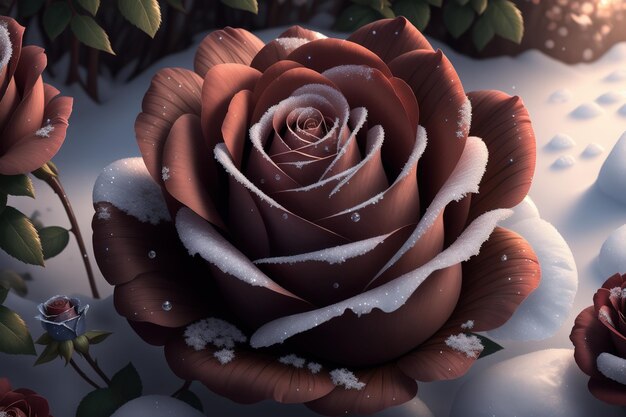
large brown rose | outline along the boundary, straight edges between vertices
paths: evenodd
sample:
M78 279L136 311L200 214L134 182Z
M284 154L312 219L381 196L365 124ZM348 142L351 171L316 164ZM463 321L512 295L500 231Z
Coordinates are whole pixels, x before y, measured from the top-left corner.
M5 378L0 378L0 415L10 417L52 417L49 412L49 406L47 400L33 391L26 389L18 389L12 390L9 381Z
M22 39L24 28L11 18L0 16L0 175L24 174L38 169L52 158L64 142L73 100L69 97L62 97L57 89L43 82L41 76L47 64L47 59L43 49L35 46L22 47Z
M266 45L246 30L228 28L211 33L202 43L195 58L195 72L177 68L162 69L153 79L136 122L137 140L147 169L162 191L175 224L145 208L149 184L119 175L133 163L124 160L106 170L95 189L94 248L104 276L115 286L115 305L141 336L152 343L164 345L168 363L181 378L201 381L212 390L244 404L269 399L287 403L302 403L323 414L370 413L410 400L418 390L415 380L430 381L459 377L474 363L482 348L478 339L464 332L489 330L502 325L539 282L539 269L532 248L517 234L494 225L504 212L496 209L515 206L527 193L535 165L535 141L529 117L520 99L493 90L469 93L471 104L452 65L404 18L376 22L357 31L347 40L334 39L294 26Z
M609 278L595 294L593 300L594 305L583 310L576 319L570 338L575 347L575 358L576 362L583 372L590 376L588 387L591 393L600 400L613 404L626 406L626 275L615 274Z

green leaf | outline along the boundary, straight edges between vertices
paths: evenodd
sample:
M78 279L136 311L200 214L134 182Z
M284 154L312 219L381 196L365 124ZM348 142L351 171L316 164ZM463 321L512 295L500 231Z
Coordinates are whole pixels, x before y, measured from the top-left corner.
M394 9L397 15L405 16L410 22L420 30L422 30L427 26L430 19L430 8L427 3L421 1L407 0L399 0L394 5Z
M428 3L432 5L437 7L441 7L442 5L442 0L427 0Z
M61 356L65 359L67 365L71 359L74 351L74 345L72 340L67 340L62 342L61 342L59 346L59 352Z
M58 226L44 227L38 231L40 238L44 256L44 259L48 259L58 255L65 249L69 241L69 231L64 228Z
M6 206L8 198L8 197L6 193L0 192L0 213L3 211Z
M30 264L44 266L44 261L41 243L35 228L29 219L13 207L7 206L0 214L0 247L10 255L25 263Z
M476 47L478 51L482 51L488 43L492 40L495 35L495 32L488 19L481 17L474 26L472 30L472 34L473 42Z
M457 38L467 31L470 27L474 19L475 14L471 6L460 6L453 2L448 2L444 8L443 15L444 24L450 33L454 38Z
M4 284L0 282L0 305L5 301L9 291L9 288L5 286L4 285Z
M17 6L18 16L23 18L32 16L39 12L44 3L44 0L17 0Z
M247 11L258 15L258 4L257 0L219 0L224 4L232 8Z
M26 175L21 174L19 175L13 175L9 176L5 175L0 175L0 192L8 195L19 196L27 196L33 198L35 197L35 194L33 184L30 178Z
M76 417L109 417L124 403L120 403L114 392L108 388L102 388L91 392L82 399L79 405L76 413Z
M188 404L199 411L204 412L201 400L200 400L196 394L189 390L182 390L174 397Z
M478 334L470 333L469 334L477 337L481 342L484 347L479 357L479 359L487 356L503 349L503 347L492 340L484 336Z
M159 4L157 0L118 0L118 7L121 13L126 19L151 37L154 38L161 24L161 13Z
M182 0L167 0L167 2L169 5L182 12L186 12L186 10L182 2Z
M49 333L45 332L35 341L35 344L42 345L48 345L54 341L54 340L50 335Z
M47 363L55 359L59 356L59 349L60 343L53 340L50 344L49 343L41 354L37 359L34 366L36 366Z
M486 9L488 5L488 0L471 0L471 5L476 12L477 14L482 15Z
M392 18L396 17L396 15L393 10L390 7L386 6L384 8L380 10L381 15L386 18Z
M111 332L101 331L88 331L84 334L88 339L90 344L94 345L102 342L106 339L112 334Z
M101 28L91 16L75 15L71 21L71 29L75 36L84 44L90 47L110 53L110 54L115 55L112 49L108 36L102 27Z
M140 396L141 396L143 387L140 377L132 363L130 363L115 374L111 379L110 389L114 390L119 397L124 400L124 403Z
M352 32L360 27L377 20L381 18L381 15L371 8L365 6L353 4L344 9L336 21L334 29L344 32Z
M496 34L504 38L519 44L523 38L524 30L524 26L523 17L519 9L510 0L491 0L484 16L488 18Z
M75 350L81 354L87 354L89 350L89 342L88 338L84 335L81 335L74 339L73 338L73 342Z
M0 352L12 354L24 354L35 355L36 353L32 338L25 323L20 316L11 310L4 306L0 305Z
M45 10L43 17L43 26L49 38L53 40L59 36L64 31L71 21L72 12L67 2L54 2Z
M0 284L8 289L13 289L17 295L21 297L25 297L28 293L28 289L26 283L24 279L21 275L14 271L6 270L2 270L0 273Z
M463 6L467 4L470 0L455 0L457 4Z
M78 0L78 2L82 8L83 8L87 11L92 15L95 16L97 13L100 6L100 0Z

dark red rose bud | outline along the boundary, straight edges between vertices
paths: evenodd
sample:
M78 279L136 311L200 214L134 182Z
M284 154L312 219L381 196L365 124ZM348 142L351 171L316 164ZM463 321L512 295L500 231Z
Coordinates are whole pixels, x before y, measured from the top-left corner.
M59 316L63 314L63 319L71 318L76 316L77 314L74 307L69 299L63 297L59 297L51 300L45 304L45 309L46 315L51 316Z
M8 380L5 378L0 378L0 416L21 417L51 417L47 400L33 391L26 389L20 389L12 390Z

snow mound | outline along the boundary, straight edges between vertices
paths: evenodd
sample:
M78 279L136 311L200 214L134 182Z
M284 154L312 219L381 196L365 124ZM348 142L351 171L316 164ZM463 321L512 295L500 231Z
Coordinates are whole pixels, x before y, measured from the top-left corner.
M12 43L11 42L9 32L6 24L1 24L0 27L0 71L2 71L8 64L10 60L13 53Z
M186 403L172 397L159 395L149 395L134 399L120 407L111 417L204 417L205 415L198 410L192 407Z
M626 132L624 132L619 139L606 159L600 171L597 182L601 190L608 195L625 204L626 204Z
M626 272L626 250L626 224L625 224L612 232L602 245L598 258L600 268L604 276L603 278L607 278L617 273L625 274Z
M607 76L605 77L605 81L611 82L615 82L626 81L626 69L618 69L613 72Z
M594 118L601 115L605 113L604 109L595 102L591 102L587 103L584 103L580 105L569 114L576 119L589 119Z
M159 186L153 180L146 168L142 158L137 157L118 160L104 168L95 183L93 191L93 203L108 202L127 214L132 216L143 222L149 222L153 224L157 224L162 221L171 221L170 216Z
M568 168L574 165L576 161L574 157L571 155L563 155L556 159L552 165L554 168L559 169L563 169Z
M536 207L530 197L526 197L519 205L514 208L514 215L505 221L500 223L501 226L514 231L527 240L536 253L541 269L541 281L537 289L531 293L516 311L509 321L502 326L489 332L490 337L500 340L543 340L553 335L561 326L570 314L578 286L578 275L573 255L567 243L555 228L549 223L539 217Z
M612 354L604 352L598 356L597 361L597 367L600 372L606 377L615 381L621 384L626 384L626 360Z
M596 102L602 105L609 105L621 102L626 100L626 91L622 90L617 91L612 91L605 93L601 95L596 98Z
M515 417L586 417L593 416L614 417L623 415L623 409L606 404L594 398L587 389L588 376L579 370L573 358L573 349L548 349L527 354L501 362L486 369L464 383L458 392L453 405L450 417Z
M569 102L572 98L572 93L570 90L566 89L560 89L555 91L549 96L548 101L552 103L564 103Z
M569 135L562 133L558 133L550 140L546 147L553 150L559 150L568 149L576 146L576 142Z
M592 158L597 156L603 153L605 149L602 145L595 143L591 143L586 146L586 147L582 153L581 156L585 158Z
M620 114L622 116L626 116L626 104L622 105L618 110L618 114Z

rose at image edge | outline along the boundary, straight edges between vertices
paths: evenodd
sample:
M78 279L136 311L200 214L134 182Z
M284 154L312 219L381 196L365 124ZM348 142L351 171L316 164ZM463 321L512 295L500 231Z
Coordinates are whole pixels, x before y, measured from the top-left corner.
M577 317L570 336L575 348L575 361L582 371L590 377L588 385L589 391L597 398L607 403L626 406L626 377L623 377L626 364L626 324L624 317L626 310L626 275L615 274L607 279L594 295L593 300L593 305L583 310ZM602 368L598 360L602 355L611 355L617 368L613 371L622 374L622 381L617 381L615 374Z
M54 340L61 341L72 340L85 333L85 315L90 305L82 305L79 299L62 296L57 295L38 305L39 314L36 318L41 322L43 328Z
M211 316L234 323L248 336L270 321L324 307L374 289L426 264L456 240L476 218L495 209L513 207L526 196L534 173L536 145L530 119L521 99L494 90L465 93L455 70L441 51L434 51L426 39L403 17L367 24L345 40L328 38L297 26L289 29L267 45L245 30L228 28L208 34L196 53L195 71L169 67L155 74L134 127L146 169L162 192L172 220L188 213L201 226L189 233L236 250L238 265L217 257L213 263L189 255L172 221L141 221L108 201L95 201L94 248L100 269L115 289L115 308L147 342L164 346L169 365L182 379L197 379L216 392L244 404L269 399L287 403L303 403L322 414L371 413L411 400L418 389L415 382L459 378L478 357L451 348L446 339L463 332L461 326L472 320L472 331L486 331L504 324L541 279L536 257L528 242L515 233L498 226L475 258L434 272L394 313L377 310L358 316L351 311L268 348L233 347L235 359L222 365L217 358L218 346L195 351L182 338L186 326ZM490 154L476 194L458 195L440 211L415 245L388 267L384 268L412 234L450 177L460 182L456 169L485 147ZM366 240L385 235L384 241L363 256L333 262L276 262L282 259ZM365 386L357 390L334 384L328 370L348 367ZM322 364L321 373L278 362L292 353ZM257 273L265 285L251 285L233 276L243 270ZM418 164L412 159L426 132L428 144ZM468 96L473 110L470 125ZM381 195L376 204L365 204Z
M33 391L28 389L23 388L12 390L8 379L4 378L0 378L0 413L4 413L8 416L31 417L51 417L47 400Z

